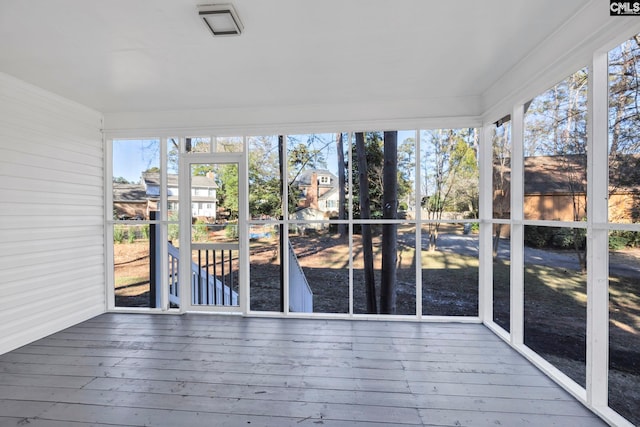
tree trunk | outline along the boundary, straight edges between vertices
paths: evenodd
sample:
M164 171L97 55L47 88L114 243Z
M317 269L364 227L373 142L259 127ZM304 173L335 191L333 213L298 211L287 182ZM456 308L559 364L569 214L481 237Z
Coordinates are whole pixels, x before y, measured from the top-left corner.
M497 257L499 252L499 246L501 235L502 224L496 224L495 229L495 233L493 239L493 255L494 261Z
M397 257L397 224L383 224L382 231L382 268L381 277L380 310L380 314L395 314L396 310L396 299L397 277L396 271ZM384 156L383 179L383 198L382 202L383 212L383 219L389 219L393 220L397 219L397 209L398 203L397 196L398 190L397 175L398 171L397 162L397 131L384 132Z
M367 312L371 314L377 314L377 307L374 270L373 262L372 233L370 224L361 224L362 236L362 243L364 263L364 273L365 287L367 306ZM370 204L368 174L366 154L366 150L363 132L355 133L356 154L358 167L359 189L359 199L361 219L370 219Z
M342 220L346 219L346 201L345 195L346 191L345 174L345 160L344 155L343 134L339 133L336 140L338 163L338 178L339 182L338 187L339 198L338 219ZM339 223L338 226L338 230L339 238L342 239L346 238L347 234L347 224Z

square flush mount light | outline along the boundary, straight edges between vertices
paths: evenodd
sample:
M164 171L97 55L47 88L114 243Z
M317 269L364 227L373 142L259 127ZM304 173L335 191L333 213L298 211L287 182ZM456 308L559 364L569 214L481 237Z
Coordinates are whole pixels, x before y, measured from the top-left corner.
M199 5L198 7L199 15L214 36L225 36L240 35L243 29L242 24L232 4L211 4L209 5Z

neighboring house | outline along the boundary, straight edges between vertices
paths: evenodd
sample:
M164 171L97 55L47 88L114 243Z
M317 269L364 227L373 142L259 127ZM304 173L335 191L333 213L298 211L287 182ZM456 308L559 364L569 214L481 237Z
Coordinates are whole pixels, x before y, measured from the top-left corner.
M148 206L148 201L145 189L141 184L131 184L113 183L113 205L114 219L126 220L129 219L141 219L148 218L147 212Z
M570 221L581 220L586 217L586 157L579 155L568 155L566 156L533 156L524 158L524 218L532 220L551 220Z
M533 156L524 158L524 218L531 220L547 220L574 221L586 218L586 204L587 168L585 155L567 155L565 156ZM611 160L609 175L609 214L612 221L619 222L631 222L631 219L640 217L640 188L637 184L640 180L640 156L630 155L621 160ZM504 185L500 185L498 170L494 168L494 218L508 218L510 213L510 162L507 160L504 171Z
M150 211L157 211L160 198L160 190L161 186L159 173L152 172L142 174L141 184L113 184L113 194L114 214L120 219L148 219ZM196 218L202 218L214 221L217 217L217 186L212 172L205 176L192 176L191 191L192 216ZM169 213L177 211L179 207L179 195L178 174L167 174L167 200Z
M296 211L290 215L290 219L301 220L325 220L338 215L339 198L338 183L338 177L327 170L314 169L302 171L295 181L295 184L299 191L299 197ZM305 224L305 228L320 229L325 228L325 224L315 223Z
M317 219L327 219L332 216L336 216L338 212L339 199L338 184L338 177L327 170L313 169L302 171L295 181L295 184L299 190L300 197L298 201L298 207L303 209L308 208L318 210L324 214L324 218Z
M217 184L215 183L213 173L209 172L206 176L196 176L192 177L191 190L191 194L192 216L196 218L206 218L214 220L217 218Z
M615 158L610 158L609 163L609 219L611 222L624 223L637 222L640 218L640 155L636 154L634 155L622 155Z
M339 190L336 181L336 185L318 197L318 210L325 212L329 212L330 216L337 217L339 208Z

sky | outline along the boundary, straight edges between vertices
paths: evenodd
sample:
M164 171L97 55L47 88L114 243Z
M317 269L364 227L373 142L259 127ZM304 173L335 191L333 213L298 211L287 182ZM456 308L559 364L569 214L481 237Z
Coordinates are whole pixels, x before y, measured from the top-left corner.
M113 177L123 177L130 182L139 183L142 172L152 167L160 167L160 140L113 140Z

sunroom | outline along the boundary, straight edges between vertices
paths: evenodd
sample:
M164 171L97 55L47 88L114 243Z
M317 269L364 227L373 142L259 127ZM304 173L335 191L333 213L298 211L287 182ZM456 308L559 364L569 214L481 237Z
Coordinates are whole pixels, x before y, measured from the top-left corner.
M219 425L313 425L401 425L640 424L640 109L640 21L631 2L570 0L461 2L403 1L304 2L285 0L208 5L192 0L114 1L106 3L34 1L0 3L1 214L0 231L0 424L210 425L200 414L220 414ZM221 393L214 383L245 406L214 400ZM272 374L288 385L250 382Z

